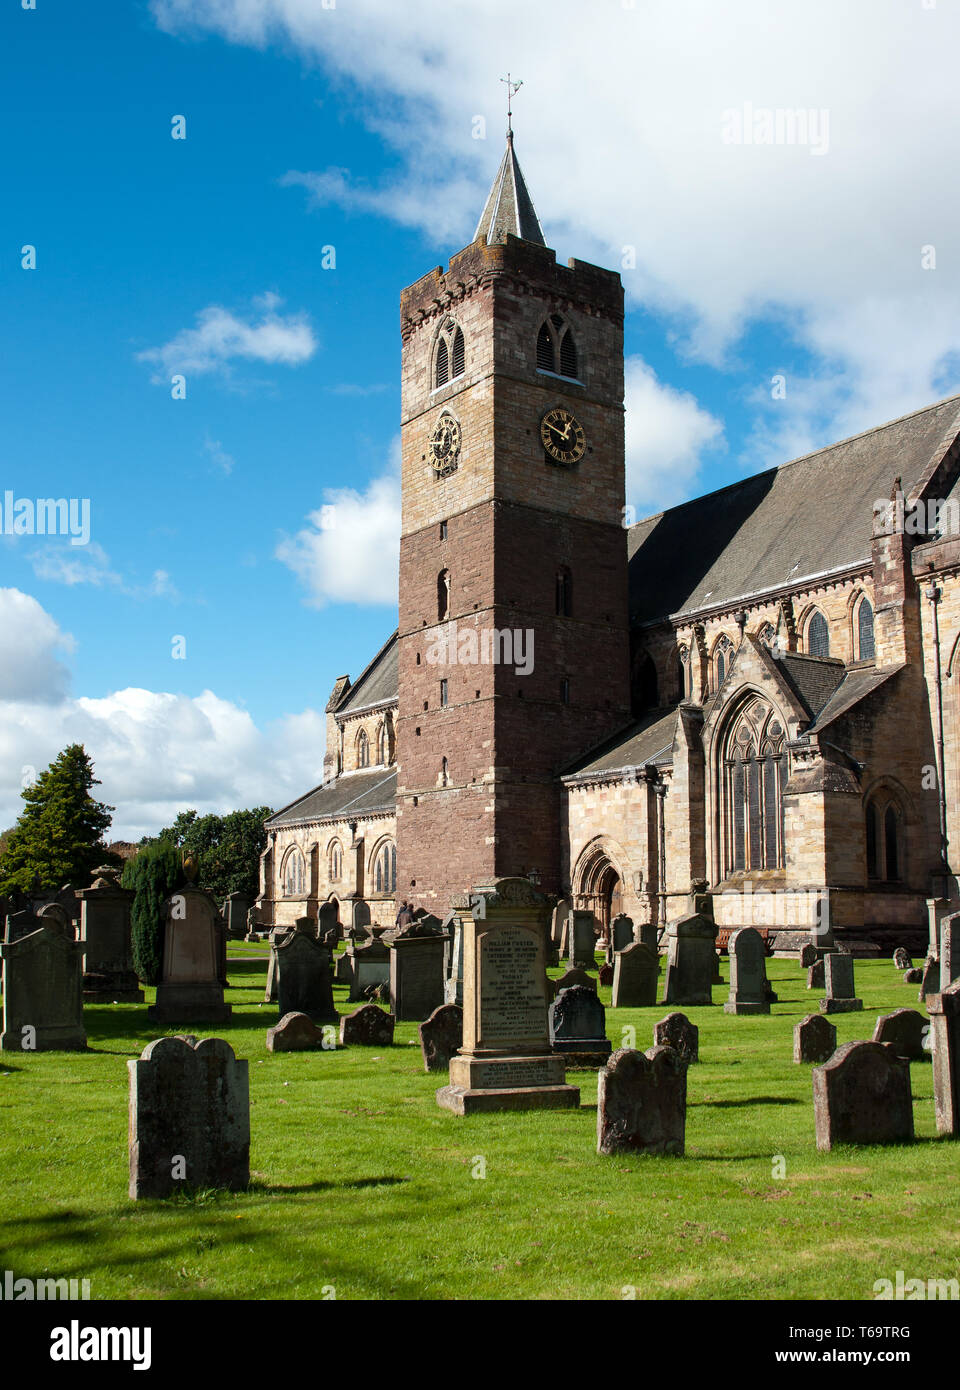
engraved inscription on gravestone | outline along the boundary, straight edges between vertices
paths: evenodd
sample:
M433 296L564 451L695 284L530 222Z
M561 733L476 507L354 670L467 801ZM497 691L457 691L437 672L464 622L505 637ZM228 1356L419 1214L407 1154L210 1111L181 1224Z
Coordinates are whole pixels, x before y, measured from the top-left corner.
M496 933L482 933L478 942L480 989L480 1047L527 1039L540 1044L545 1036L546 1018L546 1001L542 968L537 970L539 945L536 932L522 927L500 927Z

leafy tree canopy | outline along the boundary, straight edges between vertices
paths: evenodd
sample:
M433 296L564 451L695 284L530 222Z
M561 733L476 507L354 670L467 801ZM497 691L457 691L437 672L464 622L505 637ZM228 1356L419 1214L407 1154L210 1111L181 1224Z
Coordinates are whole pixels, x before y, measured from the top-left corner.
M155 840L195 854L200 865L196 883L219 901L232 892L244 892L252 901L259 892L259 859L266 845L265 821L272 813L271 808L262 806L249 810L235 811L223 816L213 814L200 816L195 809L180 812L171 826L162 829Z
M19 889L26 893L56 890L68 882L79 888L89 885L94 869L107 862L119 866L122 861L106 849L103 837L111 822L114 808L92 798L91 789L101 784L94 774L92 761L81 744L70 744L21 794L26 807L7 836L0 857L0 893Z

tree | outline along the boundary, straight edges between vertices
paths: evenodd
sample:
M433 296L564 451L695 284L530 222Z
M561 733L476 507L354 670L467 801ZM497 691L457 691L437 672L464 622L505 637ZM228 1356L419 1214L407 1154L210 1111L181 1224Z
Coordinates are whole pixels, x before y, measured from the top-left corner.
M0 855L0 892L7 893L17 888L26 893L56 890L68 882L78 886L88 886L94 869L104 863L118 864L122 861L108 851L102 837L112 822L113 807L92 799L91 789L100 784L93 771L93 763L81 744L70 744L22 794L25 806Z
M219 901L232 892L242 892L253 901L259 890L259 861L266 844L265 820L273 813L269 807L258 807L251 810L236 811L224 816L212 815L200 816L194 809L181 812L171 826L161 830L156 840L196 854L199 864L197 883Z
M139 978L146 984L157 984L161 978L163 958L163 903L183 882L181 852L168 842L159 840L142 847L135 858L126 863L121 880L122 886L135 891L131 911L131 930L134 967Z

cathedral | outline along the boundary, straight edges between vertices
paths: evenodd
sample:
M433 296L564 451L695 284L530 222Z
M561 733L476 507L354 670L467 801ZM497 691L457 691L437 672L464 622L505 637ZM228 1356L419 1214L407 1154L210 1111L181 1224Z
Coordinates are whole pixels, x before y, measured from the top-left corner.
M402 512L398 627L355 680L339 677L326 707L324 782L270 818L258 906L265 926L289 924L334 902L342 924L392 925L400 900L444 917L453 895L509 875L527 876L544 894L593 910L603 933L616 913L661 925L684 912L691 892L709 891L722 939L739 925L757 926L781 950L826 929L859 953L889 952L897 943L922 952L941 917L959 905L949 849L960 834L960 395L630 525L625 507L623 293L619 275L576 259L561 267L546 243L508 132L506 150L471 244L401 293Z

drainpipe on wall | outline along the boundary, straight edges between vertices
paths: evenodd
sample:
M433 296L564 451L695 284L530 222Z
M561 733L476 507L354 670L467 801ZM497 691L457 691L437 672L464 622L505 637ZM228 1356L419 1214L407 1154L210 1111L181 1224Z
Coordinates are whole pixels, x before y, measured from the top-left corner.
M942 881L941 890L934 895L944 898L949 897L949 872L944 759L944 732L941 661L938 610L943 591L932 579L924 594L931 604L933 620L936 690L936 747L939 803L940 854Z
M658 876L658 926L666 926L666 898L667 894L666 879L665 836L665 826L664 805L666 793L666 786L662 781L658 781L654 788L657 799Z

